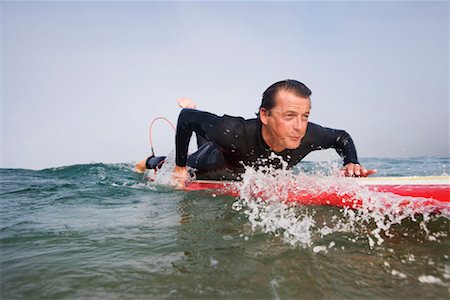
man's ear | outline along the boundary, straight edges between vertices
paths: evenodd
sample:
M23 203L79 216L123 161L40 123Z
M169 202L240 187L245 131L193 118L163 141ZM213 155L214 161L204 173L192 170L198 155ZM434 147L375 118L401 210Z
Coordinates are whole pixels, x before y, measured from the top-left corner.
M268 121L268 116L269 118L270 113L267 109L263 108L260 108L259 110L259 114L261 122L265 125L267 125Z

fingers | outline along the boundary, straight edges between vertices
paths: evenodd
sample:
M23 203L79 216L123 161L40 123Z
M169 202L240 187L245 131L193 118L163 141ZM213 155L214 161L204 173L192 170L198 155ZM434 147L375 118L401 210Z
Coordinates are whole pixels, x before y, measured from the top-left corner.
M173 175L171 182L171 185L175 187L175 189L177 189L181 190L185 188L186 184L186 179L180 176Z
M344 166L341 170L340 174L341 176L350 177L366 177L377 172L377 170L373 169L368 170L358 164L349 163Z
M358 174L360 174L361 170L360 171L360 166L356 164L350 163L348 164L346 164L341 170L340 175L343 176L348 177L352 177L355 175L356 171L356 166L358 166Z
M176 166L173 173L172 178L172 185L177 189L185 189L186 185L186 181L189 177L186 167L180 167Z
M369 169L369 170L366 169L361 166L360 167L361 172L360 175L354 174L358 177L366 177L372 174L377 173L377 170L373 169Z
M369 175L377 173L377 170L375 169L369 169L371 170L367 170L367 175L365 176L369 176Z

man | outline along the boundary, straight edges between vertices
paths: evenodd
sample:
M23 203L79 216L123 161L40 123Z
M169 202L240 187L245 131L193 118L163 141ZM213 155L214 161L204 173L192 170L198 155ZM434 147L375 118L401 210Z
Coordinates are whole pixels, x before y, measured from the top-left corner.
M359 164L354 144L349 134L342 130L325 128L313 123L308 122L311 106L310 96L312 92L302 83L295 80L285 80L273 84L264 93L259 111L258 118L246 120L240 117L233 117L225 115L220 117L210 113L191 109L194 105L190 102L180 103L181 107L192 107L183 109L179 115L176 134L176 165L173 176L175 185L182 188L189 175L186 166L193 168L198 179L218 179L239 180L241 175L245 170L244 166L258 168L262 166L270 166L274 168L281 168L284 164L287 168L291 168L304 158L311 151L330 148L335 148L344 161L344 166L341 173L345 176L367 176L377 171L367 170ZM188 157L188 145L193 132L195 132L199 141L199 150Z

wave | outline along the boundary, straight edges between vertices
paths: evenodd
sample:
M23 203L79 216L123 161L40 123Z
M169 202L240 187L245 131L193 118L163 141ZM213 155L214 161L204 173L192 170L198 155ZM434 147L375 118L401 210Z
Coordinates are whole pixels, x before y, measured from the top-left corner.
M12 200L25 198L36 199L44 198L57 200L62 199L78 198L99 199L103 197L114 197L129 194L129 188L139 189L146 187L141 175L132 171L133 165L126 163L113 164L95 163L90 164L81 164L37 170L15 169L0 169L0 179L1 195Z

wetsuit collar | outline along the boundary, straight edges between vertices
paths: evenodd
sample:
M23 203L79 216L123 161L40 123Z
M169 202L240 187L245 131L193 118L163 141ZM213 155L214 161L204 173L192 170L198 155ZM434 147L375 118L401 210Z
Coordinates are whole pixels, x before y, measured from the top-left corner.
M259 145L260 143L261 148L265 150L265 152L272 152L271 148L267 145L263 138L262 133L262 123L260 119L258 117L257 122L258 126L257 131L257 138Z

